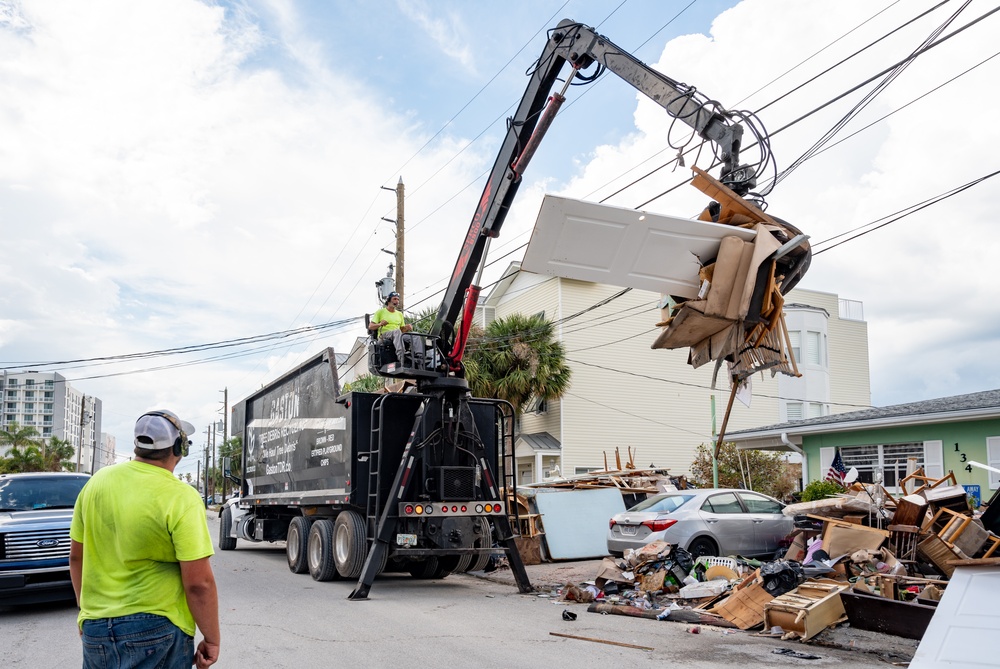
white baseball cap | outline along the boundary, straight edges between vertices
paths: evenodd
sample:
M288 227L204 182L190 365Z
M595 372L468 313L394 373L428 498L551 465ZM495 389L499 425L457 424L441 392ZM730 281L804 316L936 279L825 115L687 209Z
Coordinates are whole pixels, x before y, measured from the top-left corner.
M136 422L134 432L134 443L136 447L152 450L171 449L183 431L185 441L196 432L194 426L190 423L182 420L173 412L165 410L159 410L143 414Z

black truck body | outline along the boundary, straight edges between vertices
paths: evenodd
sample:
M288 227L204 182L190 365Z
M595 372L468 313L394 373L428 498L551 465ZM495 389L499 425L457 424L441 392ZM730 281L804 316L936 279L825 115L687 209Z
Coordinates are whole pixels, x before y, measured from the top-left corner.
M222 509L220 548L233 549L237 539L252 541L287 541L289 566L294 571L308 571L318 580L358 578L384 516L388 546L375 570L403 570L422 578L439 578L453 572L482 569L493 554L504 552L494 548L494 527L509 537L510 527L500 489L509 477L512 437L507 430L513 414L509 403L471 398L451 404L442 393L341 393L333 351L330 347L238 403L232 409L233 435L243 439L243 465L239 496ZM448 434L447 448L442 436Z

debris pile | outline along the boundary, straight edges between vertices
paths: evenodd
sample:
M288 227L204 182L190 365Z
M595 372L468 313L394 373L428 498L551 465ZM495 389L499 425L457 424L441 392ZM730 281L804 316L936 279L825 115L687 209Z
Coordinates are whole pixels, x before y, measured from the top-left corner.
M617 558L605 557L594 582L562 588L562 599L590 604L587 611L756 631L763 635L806 641L845 622L858 629L875 631L920 640L957 565L1000 565L1000 537L995 532L999 509L987 510L980 518L969 509L966 493L951 474L941 479L927 478L921 469L900 482L902 494L897 498L879 486L856 484L838 498L786 507L785 513L795 517L795 531L786 539L787 547L776 559L759 561L737 556L694 557L682 548L659 540Z

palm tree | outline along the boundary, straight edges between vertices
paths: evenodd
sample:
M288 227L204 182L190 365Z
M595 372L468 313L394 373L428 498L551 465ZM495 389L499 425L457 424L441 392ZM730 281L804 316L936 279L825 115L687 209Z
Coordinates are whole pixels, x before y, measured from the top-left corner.
M9 446L21 448L31 445L38 445L39 441L39 434L35 428L28 426L22 427L17 422L12 422L7 424L6 428L0 428L0 446Z
M4 428L0 429L0 446L7 446L9 449L5 457L0 458L0 470L8 472L21 472L40 471L44 469L42 462L43 458L41 448L42 444L38 438L40 434L31 426L20 427L16 422L11 422Z
M71 471L75 470L74 456L75 456L75 450L71 442L52 436L47 446L43 446L42 452L45 471Z
M0 465L6 473L16 473L44 471L42 451L36 445L32 444L23 447L11 446L6 456L0 461Z
M561 397L569 387L571 372L565 361L565 350L561 342L554 339L552 323L539 314L530 316L512 314L507 317L495 320L488 325L482 335L470 341L470 348L465 359L466 375L474 395L502 399L511 403L518 418L531 400L549 400Z

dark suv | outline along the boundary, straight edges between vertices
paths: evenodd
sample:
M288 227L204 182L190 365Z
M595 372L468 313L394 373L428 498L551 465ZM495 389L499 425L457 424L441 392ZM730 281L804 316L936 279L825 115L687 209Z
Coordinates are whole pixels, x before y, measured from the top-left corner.
M69 573L70 527L74 504L81 489L89 479L89 474L40 472L36 473L0 474L0 604L23 604L72 599L74 595Z

